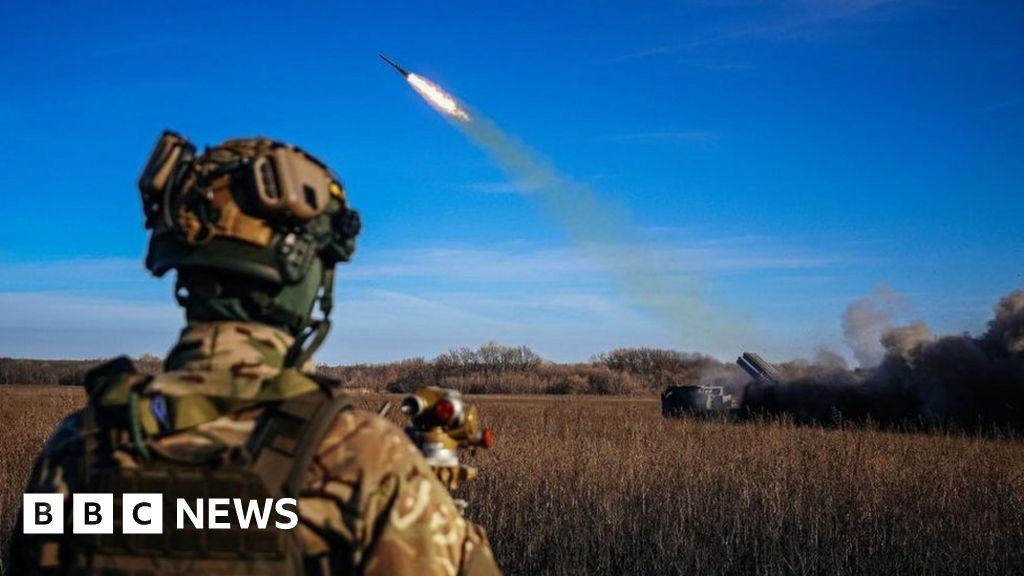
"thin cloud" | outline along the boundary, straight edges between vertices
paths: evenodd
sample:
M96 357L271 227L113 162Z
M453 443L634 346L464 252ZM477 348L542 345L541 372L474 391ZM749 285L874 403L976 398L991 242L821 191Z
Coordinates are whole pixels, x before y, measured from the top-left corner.
M770 40L780 40L789 39L832 23L859 20L875 14L885 7L899 3L902 0L803 0L787 4L791 7L788 13L783 16L763 22L750 22L735 26L707 36L678 43L657 46L625 54L611 59L610 62L624 62L652 57L669 55L727 42L747 39Z
M1016 97L1003 100L984 106L979 109L980 112L992 112L1016 107L1024 103L1024 97Z
M472 346L490 340L531 346L544 356L556 360L584 360L594 353L620 346L681 346L722 355L730 351L710 349L697 333L683 337L668 333L660 319L623 297L608 272L611 265L621 274L639 273L628 256L635 251L630 245L589 245L581 248L549 248L516 243L497 247L432 247L392 250L364 250L353 264L340 269L334 334L318 359L330 362L370 362L441 353L454 346ZM15 284L8 280L0 289L0 349L4 355L40 357L107 357L119 354L164 353L183 322L183 312L173 303L168 286L153 281L136 260L113 258L0 264L3 278L14 274L24 279ZM739 236L706 240L680 247L687 232L669 228L656 236L655 246L648 251L675 286L697 271L738 279L784 271L828 272L845 261L761 236ZM593 258L595 251L613 252L613 258ZM650 300L668 297L663 294L648 294Z
M379 289L372 289L353 294L342 307L372 318L374 322L385 321L408 323L438 318L444 318L448 321L462 323L481 323L493 326L501 325L500 321L485 315L477 314L469 304L473 301L464 299L456 303L445 302L435 297L393 290Z
M535 290L495 294L477 291L427 291L414 293L372 290L353 294L343 302L337 313L336 329L319 356L322 362L381 362L411 357L431 357L455 347L476 345L493 340L516 345L527 345L546 358L558 361L581 361L601 351L624 346L648 346L667 347L673 345L656 320L639 313L609 294L593 292L539 288Z
M753 65L747 62L738 61L718 58L686 58L680 62L687 66L718 72L731 72L751 69Z
M581 250L566 248L526 248L508 249L486 248L428 248L367 252L361 255L362 260L342 271L343 278L380 280L390 278L434 278L451 281L479 283L527 283L574 279L591 280L610 271L631 271L638 265L627 256L636 250L632 245L604 245L592 244ZM817 254L803 248L789 247L758 237L741 236L733 238L713 239L682 247L664 241L658 246L646 248L657 261L661 270L670 273L739 273L830 268L847 261L847 256ZM609 253L618 257L598 260L586 254Z
M137 260L125 258L108 257L104 258L75 258L56 260L26 261L0 261L0 290L15 283L16 278L22 278L33 282L50 281L72 277L78 280L94 280L105 278L127 279L129 278L144 279L148 276L141 258Z
M703 130L657 130L653 131L643 131L606 136L606 140L622 142L680 142L709 143L718 141L720 137L719 133L713 131Z
M163 302L135 302L120 298L98 297L85 297L63 294L26 292L22 293L0 293L0 331L10 332L25 328L60 330L66 329L73 330L166 330L173 331L182 321L182 313L169 297Z

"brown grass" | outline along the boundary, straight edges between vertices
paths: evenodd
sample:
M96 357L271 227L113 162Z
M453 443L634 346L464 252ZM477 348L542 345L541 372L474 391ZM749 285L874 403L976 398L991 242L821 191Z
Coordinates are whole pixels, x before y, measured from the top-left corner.
M1011 574L1024 572L1024 443L962 436L896 434L870 429L827 430L779 421L746 424L662 419L657 401L641 399L520 397L480 397L485 419L497 432L497 448L473 457L483 477L460 491L471 502L468 514L487 528L499 560L507 574L736 574ZM0 474L3 530L8 530L20 487L32 457L58 418L82 399L74 389L0 389ZM364 396L359 404L375 408L379 397Z
M4 559L9 531L13 528L20 505L22 491L36 454L61 418L75 409L85 400L84 391L80 388L44 386L9 386L0 386L0 559Z

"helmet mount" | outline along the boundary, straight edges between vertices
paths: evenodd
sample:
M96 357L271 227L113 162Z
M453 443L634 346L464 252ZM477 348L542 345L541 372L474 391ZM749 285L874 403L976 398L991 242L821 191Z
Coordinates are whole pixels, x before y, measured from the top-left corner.
M147 267L156 277L177 269L176 296L190 322L231 320L260 322L284 329L297 338L285 365L298 366L306 362L326 337L329 328L335 265L350 259L361 225L358 212L349 208L343 186L325 164L295 146L264 138L233 139L196 155L194 145L174 132L163 132L140 177L139 186L148 229L152 230L146 261ZM322 318L311 318L318 301Z

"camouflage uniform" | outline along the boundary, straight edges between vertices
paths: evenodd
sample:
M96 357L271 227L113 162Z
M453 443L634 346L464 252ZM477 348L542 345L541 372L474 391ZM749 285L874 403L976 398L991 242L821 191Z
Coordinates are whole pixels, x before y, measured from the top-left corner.
M449 495L405 434L392 423L372 413L351 409L340 412L319 445L298 499L299 529L304 553L330 563L331 573L444 575L469 574L499 574L483 529L464 520ZM149 380L143 387L143 398L158 394L174 401L195 403L189 421L174 422L175 432L148 439L147 447L161 456L199 458L245 444L264 408L260 404L316 390L316 381L296 371L283 370L283 361L294 339L284 332L257 323L219 322L192 325L186 328L165 362L167 371L154 377L138 374L127 377ZM65 419L48 442L35 467L26 492L75 493L83 447L81 411ZM12 544L11 574L30 573L32 565L57 563L56 550L34 551L32 537L23 535L19 526ZM115 455L118 465L129 468L143 465L136 454L122 450ZM143 404L141 425L148 433L157 431L157 424Z

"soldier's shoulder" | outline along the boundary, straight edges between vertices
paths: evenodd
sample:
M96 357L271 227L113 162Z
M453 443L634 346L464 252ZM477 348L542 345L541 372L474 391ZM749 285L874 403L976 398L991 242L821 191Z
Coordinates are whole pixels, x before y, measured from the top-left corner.
M42 449L41 454L42 457L53 457L70 450L76 449L80 446L83 439L83 413L81 409L70 414L60 421Z
M92 398L104 393L109 386L122 385L125 381L137 376L143 376L136 368L130 358L126 356L119 356L104 362L87 371L84 378L86 393Z
M358 409L351 409L340 412L321 441L317 453L317 459L324 470L334 475L357 474L365 480L377 478L411 467L427 468L422 456L402 429L390 421L374 413Z

